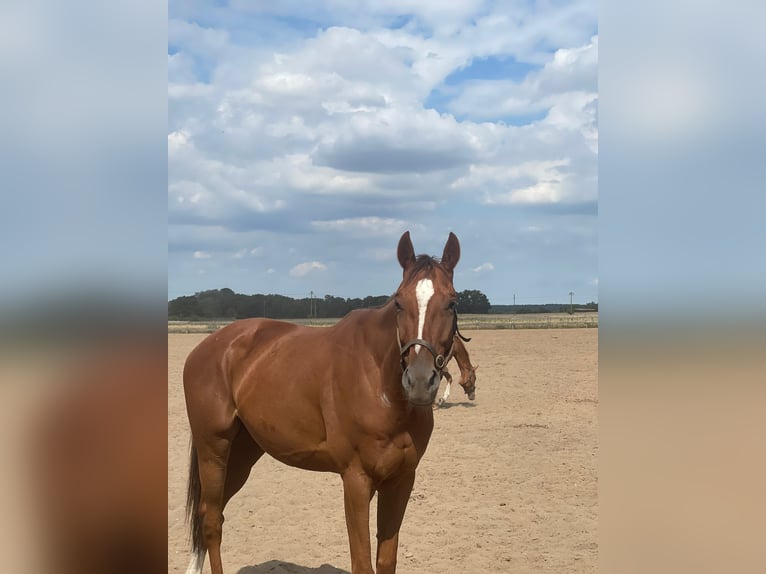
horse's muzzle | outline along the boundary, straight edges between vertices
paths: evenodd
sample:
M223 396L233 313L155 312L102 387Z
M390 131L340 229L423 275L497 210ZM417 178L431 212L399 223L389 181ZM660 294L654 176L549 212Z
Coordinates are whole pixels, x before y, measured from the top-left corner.
M402 375L402 384L409 402L415 405L422 406L428 406L432 405L436 397L439 387L440 377L437 371L433 369L428 370L418 369L416 365L411 365L406 368Z

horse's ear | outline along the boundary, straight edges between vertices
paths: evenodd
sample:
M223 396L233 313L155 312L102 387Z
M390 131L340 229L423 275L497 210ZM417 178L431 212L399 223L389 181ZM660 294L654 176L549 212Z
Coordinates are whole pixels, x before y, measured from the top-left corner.
M445 245L441 261L442 266L450 273L452 273L460 258L460 245L458 240L454 233L450 232L448 239Z
M398 261L404 270L411 266L415 261L415 254L409 231L406 231L400 239L397 250Z

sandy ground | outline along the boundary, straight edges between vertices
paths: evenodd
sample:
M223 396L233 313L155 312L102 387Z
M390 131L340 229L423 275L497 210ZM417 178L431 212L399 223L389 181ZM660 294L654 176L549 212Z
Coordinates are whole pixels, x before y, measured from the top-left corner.
M426 454L421 462L401 532L398 570L401 574L554 572L581 573L597 571L597 487L598 329L593 329L465 331L473 340L467 345L474 364L478 364L476 401L470 402L456 383L446 405L435 412L435 428ZM222 551L226 574L348 574L350 567L340 479L337 475L296 470L265 456L255 467L249 481L227 506ZM205 335L170 334L169 339L168 520L169 524L168 573L183 573L190 559L184 514L189 438L181 380L184 358ZM371 523L374 546L375 503L373 499ZM457 382L458 370L453 364L451 370Z

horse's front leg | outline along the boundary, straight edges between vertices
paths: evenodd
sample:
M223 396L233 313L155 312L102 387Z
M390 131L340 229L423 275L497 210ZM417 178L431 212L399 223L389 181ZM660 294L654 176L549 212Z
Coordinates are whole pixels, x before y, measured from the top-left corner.
M446 384L444 393L442 397L437 401L437 406L442 406L446 401L450 394L451 385L452 381L452 377L450 373L446 370L442 372L442 377L446 380Z
M413 471L396 479L383 484L378 490L378 520L377 574L393 574L396 570L399 532L415 479L415 472Z
M375 574L372 568L371 547L369 528L369 507L374 491L373 483L369 476L361 470L350 468L343 474L344 500L345 515L348 533L352 568L352 574Z

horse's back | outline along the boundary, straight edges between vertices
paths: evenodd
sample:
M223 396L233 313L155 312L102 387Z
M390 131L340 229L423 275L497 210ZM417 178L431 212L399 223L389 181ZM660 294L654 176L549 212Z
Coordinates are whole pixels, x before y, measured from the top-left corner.
M209 335L194 348L186 359L183 375L184 392L190 420L200 417L205 418L213 416L221 426L226 426L235 409L232 392L230 367L238 362L231 359L232 354L237 354L242 347L236 342L242 339L252 340L256 334L264 337L275 337L296 327L292 324L266 319L257 318L237 321L230 324Z
M220 367L232 345L237 339L245 337L252 338L257 333L262 336L269 332L275 334L292 330L297 325L269 319L255 318L236 321L211 334L198 344L191 352L187 358L184 369L184 381L188 378L194 378L197 373L204 370L214 364Z

